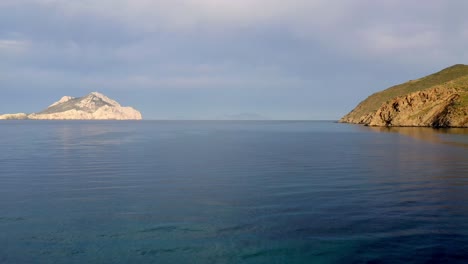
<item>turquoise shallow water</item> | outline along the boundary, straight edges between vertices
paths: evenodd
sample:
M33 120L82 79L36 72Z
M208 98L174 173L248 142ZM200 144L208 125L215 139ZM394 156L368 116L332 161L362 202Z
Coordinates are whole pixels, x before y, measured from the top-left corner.
M107 122L85 122L5 121L0 123L0 263L397 263L466 263L468 257L468 129L435 130L422 128L382 129L324 122L286 121L239 122L179 121Z

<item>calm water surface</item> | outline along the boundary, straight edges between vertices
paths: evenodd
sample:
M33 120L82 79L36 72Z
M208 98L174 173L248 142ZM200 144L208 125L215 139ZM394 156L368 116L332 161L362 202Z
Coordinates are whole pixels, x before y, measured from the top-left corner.
M466 263L468 259L468 129L435 130L419 128L393 129L370 128L326 122L163 122L87 122L5 121L0 123L0 263L397 263Z

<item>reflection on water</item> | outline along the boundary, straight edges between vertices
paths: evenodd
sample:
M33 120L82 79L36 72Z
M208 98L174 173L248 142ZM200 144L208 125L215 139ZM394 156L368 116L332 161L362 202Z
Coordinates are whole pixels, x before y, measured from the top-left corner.
M57 129L52 131L64 150L79 147L97 147L107 145L114 145L128 143L132 141L134 128L130 125L126 126L122 126L117 122L99 123L90 121L92 122L82 122L78 127L76 123L70 122L62 122L57 125Z
M468 148L459 146L467 138L465 130L437 130L421 128L372 128L326 122L32 122L0 122L0 263L301 263L462 263L468 256Z
M364 127L372 131L390 133L397 133L408 136L418 139L435 143L441 143L460 146L468 147L468 128L438 128L438 129L426 127ZM443 135L450 135L448 137Z

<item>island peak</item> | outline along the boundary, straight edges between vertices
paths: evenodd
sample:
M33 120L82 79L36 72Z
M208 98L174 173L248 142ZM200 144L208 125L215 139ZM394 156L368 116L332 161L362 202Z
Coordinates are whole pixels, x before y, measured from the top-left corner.
M25 119L48 120L141 120L142 116L140 112L131 107L123 107L116 101L98 92L93 92L85 96L76 98L69 96L64 96L58 101L52 104L42 111L36 113L28 114L21 113L15 114L8 114L0 115L0 119Z

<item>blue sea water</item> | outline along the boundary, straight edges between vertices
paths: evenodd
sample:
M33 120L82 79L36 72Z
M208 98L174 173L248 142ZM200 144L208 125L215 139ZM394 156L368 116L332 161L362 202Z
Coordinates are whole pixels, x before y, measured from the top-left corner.
M426 128L373 128L329 122L294 121L156 121L126 122L0 121L0 263L425 263L466 263L468 259L468 129L437 130Z

